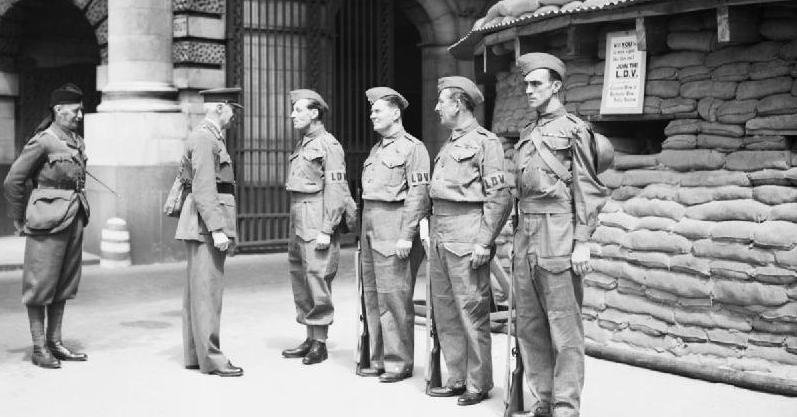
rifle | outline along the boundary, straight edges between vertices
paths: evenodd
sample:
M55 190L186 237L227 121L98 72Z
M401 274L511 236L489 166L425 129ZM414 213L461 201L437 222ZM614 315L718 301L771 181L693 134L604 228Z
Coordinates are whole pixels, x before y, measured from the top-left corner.
M370 368L370 345L365 302L365 297L362 274L361 263L361 246L359 238L357 241L357 249L354 256L354 260L355 276L359 301L357 305L357 348L355 352L354 359L356 366L356 373L359 375L362 369Z
M505 410L504 417L510 417L513 413L523 411L523 387L524 367L517 337L517 328L516 323L517 315L513 311L515 301L514 286L514 274L510 274L509 281L510 281L508 299L507 345L506 368L506 376L504 398ZM515 369L511 371L510 362L513 355L515 358ZM512 329L514 323L515 328L514 349L512 346ZM513 260L513 255L509 257Z
M431 274L430 262L431 258L431 251L428 220L421 220L420 229L421 239L424 244L426 255L426 274L427 278L426 291L426 309L425 313L426 341L426 350L427 356L425 376L426 387L425 391L428 396L433 388L442 386L440 358L440 345L434 320L432 297Z

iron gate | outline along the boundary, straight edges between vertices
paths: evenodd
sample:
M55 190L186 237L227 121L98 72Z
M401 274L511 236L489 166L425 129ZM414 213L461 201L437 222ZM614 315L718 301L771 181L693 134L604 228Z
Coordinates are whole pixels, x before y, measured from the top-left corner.
M316 89L332 107L326 120L327 128L338 138L347 154L346 160L351 190L358 193L361 167L373 139L368 117L369 109L363 93L368 87L392 82L393 17L394 9L393 0L227 0L227 83L243 87L244 115L226 141L232 156L238 184L238 204L239 248L248 251L284 247L288 242L289 218L289 197L284 188L288 167L288 157L299 137L292 127L288 91L298 88Z

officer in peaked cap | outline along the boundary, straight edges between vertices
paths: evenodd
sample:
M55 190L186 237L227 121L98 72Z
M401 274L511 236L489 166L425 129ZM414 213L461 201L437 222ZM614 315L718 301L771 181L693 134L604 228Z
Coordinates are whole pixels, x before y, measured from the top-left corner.
M507 219L511 208L509 191L504 168L504 151L497 136L480 126L473 114L475 107L483 102L483 95L471 80L461 76L441 77L438 82L438 98L435 109L443 126L451 130L449 137L437 155L430 186L430 195L432 202L430 263L432 300L437 329L448 372L448 381L444 386L430 389L429 395L437 397L459 396L458 405L471 405L482 401L493 387L489 312L491 301L489 260L494 252L494 241Z
M331 284L336 275L339 261L339 232L336 228L340 222L347 204L351 199L347 181L344 151L341 145L332 134L326 131L323 120L329 109L325 101L317 92L307 89L300 89L289 92L292 108L291 116L294 128L302 135L290 157L289 173L285 186L290 193L290 237L288 255L293 292L298 322L306 327L306 339L298 347L284 350L281 355L288 358L301 358L305 366L327 360L328 355L326 345L328 326L332 323L334 308L331 297Z
M412 300L417 265L414 260L422 258L423 252L418 236L418 226L428 209L429 155L423 143L405 131L402 122L402 112L410 105L401 94L388 87L374 87L365 92L371 107L370 119L380 139L373 147L364 163L362 177L362 198L364 202L361 233L363 284L368 328L370 337L371 367L360 371L360 376L379 376L380 382L396 382L411 376L414 363L414 311Z
M526 380L537 401L530 411L519 415L550 416L578 416L580 407L580 396L584 380L584 334L581 317L581 304L583 296L582 276L590 270L590 253L587 243L597 224L597 217L606 190L597 178L591 145L592 135L587 123L567 112L559 98L566 72L565 64L556 57L545 53L531 53L520 56L517 61L525 81L525 90L530 108L537 113L537 119L524 128L515 147L516 191L519 222L514 239L514 274L517 305L517 334L526 371Z
M184 364L187 369L198 369L203 373L227 377L235 377L243 375L243 369L233 365L221 351L219 338L223 288L224 265L227 253L233 252L237 234L234 172L231 158L227 150L223 133L231 124L234 117L234 108L243 108L238 102L240 88L218 88L198 92L204 99L205 119L189 134L180 163L180 174L186 184L190 184L190 191L185 200L178 222L175 238L185 241L187 253L187 280L183 301L183 332Z
M3 184L5 195L9 203L9 214L18 232L27 236L22 283L22 301L27 307L33 344L32 363L44 368L60 368L60 361L86 361L87 355L73 351L62 344L61 330L66 300L73 299L76 295L81 275L83 230L89 218L89 207L85 192L86 160L84 140L77 132L83 117L82 92L75 84L68 83L53 91L49 103L50 113L37 129L12 165ZM31 179L35 187L28 198L26 183ZM47 320L45 333L45 312Z

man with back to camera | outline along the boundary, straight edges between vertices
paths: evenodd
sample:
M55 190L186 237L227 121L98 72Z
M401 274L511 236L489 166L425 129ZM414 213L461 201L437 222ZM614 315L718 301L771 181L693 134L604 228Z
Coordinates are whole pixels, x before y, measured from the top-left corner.
M438 100L435 109L443 126L451 130L451 134L436 157L430 188L432 203L430 260L434 314L441 346L449 376L445 386L432 388L429 394L434 397L459 396L457 403L463 406L476 404L485 399L493 387L490 324L490 259L494 249L493 245L509 214L511 207L504 166L504 151L497 136L480 126L473 114L475 107L483 102L483 96L476 85L466 77L452 76L438 79Z
M302 136L290 158L289 175L285 186L291 197L290 222L289 262L292 286L298 322L306 326L306 339L298 347L282 351L282 355L287 358L302 358L303 364L308 365L325 361L328 356L326 345L328 326L332 323L334 308L331 298L331 284L337 272L340 252L339 234L335 229L344 214L345 202L350 199L343 148L333 135L325 130L323 118L329 109L322 97L314 90L298 89L290 92L292 107L291 117L294 127Z
M514 236L513 257L517 315L517 336L526 371L526 381L537 402L531 411L512 414L520 416L573 417L579 415L581 393L584 381L584 333L581 314L583 294L582 276L590 270L590 253L587 242L597 225L597 217L604 190L596 174L591 130L585 122L567 112L559 98L565 76L565 65L561 60L547 53L528 53L517 58L524 79L528 102L538 117L522 130L515 148L515 185L519 222Z
M233 365L220 350L220 319L222 306L224 265L228 251L232 251L237 234L237 220L235 200L235 183L231 157L227 151L223 131L230 126L235 116L234 109L243 107L236 102L241 88L219 88L198 92L204 99L205 120L189 134L181 162L181 174L190 188L179 217L175 238L185 241L187 253L187 280L183 301L183 342L185 368L198 369L203 373L225 377L237 377L243 375L243 369Z
M402 123L402 113L409 104L406 99L393 89L386 87L374 87L365 92L371 107L371 122L380 139L373 147L364 163L362 175L362 198L364 202L361 233L363 285L370 342L371 367L359 371L361 376L378 376L380 382L392 383L411 377L414 363L414 308L412 302L415 266L413 260L422 249L418 238L418 224L428 210L429 159L427 151L423 143L406 132Z

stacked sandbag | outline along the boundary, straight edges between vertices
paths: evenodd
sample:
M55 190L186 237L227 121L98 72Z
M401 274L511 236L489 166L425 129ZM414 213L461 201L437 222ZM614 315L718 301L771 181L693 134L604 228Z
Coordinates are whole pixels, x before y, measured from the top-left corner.
M493 113L492 129L496 134L503 135L512 135L516 136L520 130L533 120L535 114L529 107L525 93L525 89L521 74L517 67L513 66L512 72L504 72L496 74L496 98Z
M473 30L478 30L487 27L511 23L517 20L531 17L542 16L556 12L569 12L591 7L600 7L608 3L609 0L501 0L493 5L488 11L485 16L477 20L473 26Z

